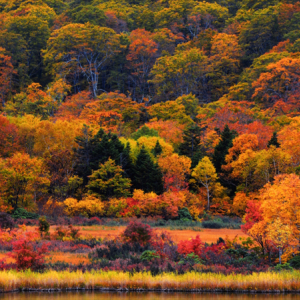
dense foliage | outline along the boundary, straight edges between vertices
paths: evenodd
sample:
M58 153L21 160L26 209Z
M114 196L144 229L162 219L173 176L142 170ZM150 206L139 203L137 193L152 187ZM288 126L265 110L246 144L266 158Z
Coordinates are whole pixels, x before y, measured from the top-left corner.
M210 215L243 217L245 222L243 229L261 248L263 255L271 255L276 248L280 262L288 260L299 252L300 124L299 88L300 76L300 2L291 0L256 1L142 0L131 1L127 0L0 0L0 228L11 229L13 221L5 213L16 219L38 220L38 215L95 218L161 217L164 221L182 219L202 221L203 226L218 228L222 227L222 221L208 219ZM40 232L48 236L47 224L40 219ZM153 255L149 252L144 259Z

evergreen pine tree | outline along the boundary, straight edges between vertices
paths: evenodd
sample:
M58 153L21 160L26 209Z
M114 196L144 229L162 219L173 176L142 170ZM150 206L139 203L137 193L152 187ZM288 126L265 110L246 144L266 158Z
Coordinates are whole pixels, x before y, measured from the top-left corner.
M273 145L274 146L277 148L281 147L280 146L280 145L278 141L277 134L278 133L274 132L269 142L268 143L268 148Z
M92 172L92 175L89 176L89 181L87 186L89 194L95 195L103 200L107 200L112 197L128 197L130 194L130 190L131 182L129 178L123 177L124 172L120 166L115 164L115 163L112 159L108 159L104 164L100 164L98 169Z
M198 165L199 161L203 158L203 154L201 150L199 148L196 153L195 153L191 159L192 159L191 165L191 169L193 169Z
M132 178L134 166L132 160L130 156L131 148L129 142L128 142L123 152L121 153L120 158L120 165L122 168L124 172L125 177L130 178Z
M162 174L157 164L153 162L149 154L143 145L137 157L137 160L135 164L134 171L132 178L132 185L133 189L140 189L147 193L152 191L160 195L163 191Z
M92 132L88 126L84 125L82 129L82 135L75 138L75 142L77 143L78 147L74 149L76 160L76 164L74 168L75 170L75 174L84 179L84 183L86 184L88 179L88 177L91 173L91 168L90 163L92 148L90 141L92 137Z
M237 132L234 130L230 130L227 124L224 129L221 133L221 139L217 146L215 147L212 161L216 169L217 173L221 173L221 167L225 162L225 158L228 153L228 150L232 147L233 143L233 139L237 136Z
M77 162L75 168L75 173L79 176L83 178L85 185L88 180L88 176L92 174L92 170L97 170L100 164L104 163L110 158L115 161L117 165L120 165L120 155L124 150L124 146L118 139L117 135L109 133L107 135L102 128L99 130L95 136L92 136L91 132L86 125L83 128L83 135L75 139L78 145L78 149L75 149L75 154L77 158Z
M101 128L98 133L91 139L92 148L91 167L94 170L98 169L99 164L103 164L110 158L116 162L116 164L120 165L120 155L124 150L124 145L119 141L118 137L114 134L108 133L107 135Z
M198 163L203 156L200 145L201 137L201 131L200 127L196 124L194 124L185 129L183 135L183 143L180 144L179 149L179 153L180 155L184 155L192 159L192 168L194 168Z
M162 152L163 151L161 146L158 140L157 141L155 146L152 150L152 152L155 157L159 156Z

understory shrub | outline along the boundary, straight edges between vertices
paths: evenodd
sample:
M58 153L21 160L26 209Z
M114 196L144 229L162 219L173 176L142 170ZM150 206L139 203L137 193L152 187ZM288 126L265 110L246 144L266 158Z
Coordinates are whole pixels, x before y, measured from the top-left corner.
M122 235L124 241L130 244L134 243L138 243L142 245L145 245L149 243L151 239L153 232L152 228L148 225L142 223L138 221L131 221L127 227L126 228Z
M143 252L140 258L141 258L142 261L150 261L157 258L161 258L159 257L161 256L157 255L156 251L152 250L147 250Z
M18 208L11 214L12 218L17 219L38 219L39 217L39 215L37 213L29 212L25 209L23 208Z
M188 209L188 208L185 207L179 210L178 211L178 219L182 220L183 221L187 221L187 220L189 221L193 219Z
M67 227L60 226L56 227L55 234L54 232L53 238L59 240L74 240L79 239L80 236L79 229L73 227L73 225L70 225Z
M202 225L204 228L217 229L224 228L224 222L223 224L222 220L218 219L213 219L215 220L210 220L204 221L203 220Z
M19 270L23 270L30 269L35 271L41 270L44 266L44 258L48 251L48 244L44 243L42 245L22 239L12 243L13 249L9 256L15 259L17 268Z
M0 228L3 229L8 229L10 230L14 228L14 221L10 216L10 215L4 212L0 212Z
M39 218L39 231L41 235L42 238L44 234L47 236L49 236L50 225L45 216Z
M289 263L285 263L283 264L277 264L274 268L274 270L278 272L285 271L292 271L293 269Z
M294 256L292 259L291 258L288 262L292 268L299 269L300 269L300 255L298 255Z

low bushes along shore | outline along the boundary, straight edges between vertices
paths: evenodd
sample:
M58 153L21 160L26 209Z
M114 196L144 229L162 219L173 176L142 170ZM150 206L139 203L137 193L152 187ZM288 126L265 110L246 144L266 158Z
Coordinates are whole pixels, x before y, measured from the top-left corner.
M29 270L24 272L10 271L0 271L0 292L19 291L46 290L68 290L73 289L102 290L129 290L136 291L140 290L175 291L222 292L270 292L274 293L283 292L300 292L300 271L255 273L251 275L226 275L209 273L205 274L190 272L182 275L170 274L162 274L154 277L149 273L129 273L112 271L104 272L75 272L61 271L63 272L50 271L43 273L34 273Z

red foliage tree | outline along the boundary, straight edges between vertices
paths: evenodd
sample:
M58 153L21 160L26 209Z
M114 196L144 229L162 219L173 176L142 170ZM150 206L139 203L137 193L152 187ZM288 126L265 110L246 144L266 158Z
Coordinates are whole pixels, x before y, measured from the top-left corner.
M7 118L3 116L0 115L0 156L5 157L12 155L15 152L19 150L19 139L17 127L13 124L11 124Z
M246 210L245 219L246 222L245 225L242 225L241 228L244 233L247 233L253 226L256 223L263 220L260 207L261 207L261 202L252 200L251 200L249 201L248 201Z

